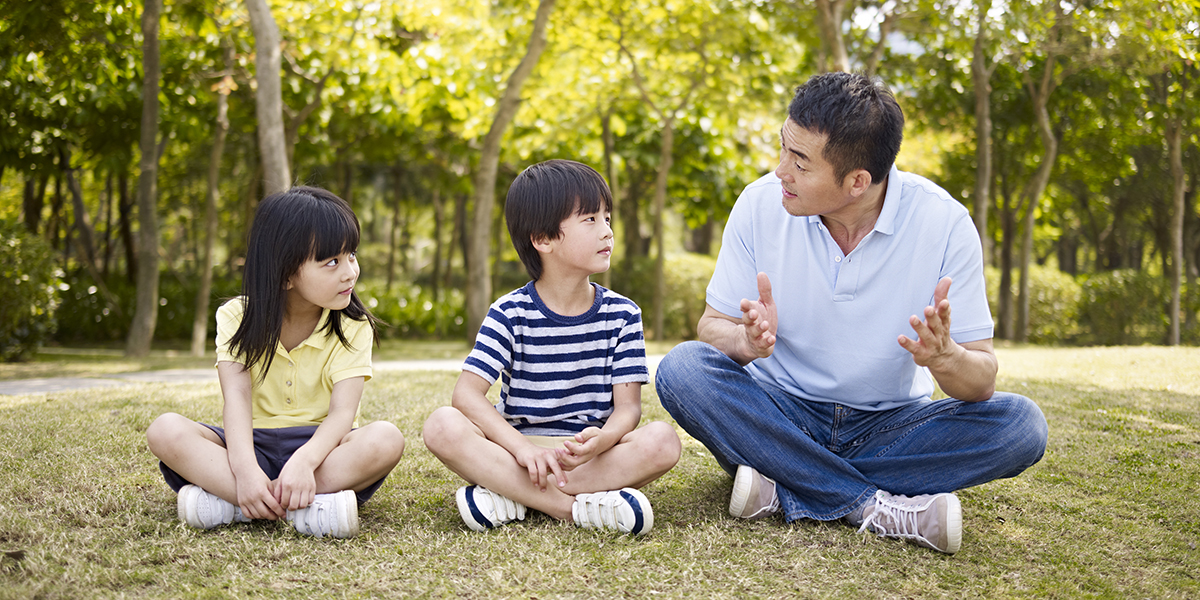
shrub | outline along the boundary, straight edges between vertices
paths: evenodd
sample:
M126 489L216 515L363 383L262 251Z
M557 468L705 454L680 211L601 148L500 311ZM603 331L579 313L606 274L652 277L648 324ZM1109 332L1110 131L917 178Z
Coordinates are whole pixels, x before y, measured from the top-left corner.
M388 324L379 329L380 337L417 339L424 338L465 338L465 298L463 292L457 289L444 290L443 298L438 302L434 302L430 291L418 285L405 283L395 284L389 292L382 281L373 280L365 282L360 281L356 288L358 295L375 316Z
M1030 297L1028 341L1039 344L1060 344L1073 341L1080 333L1078 316L1081 287L1071 276L1053 267L1033 265L1030 270ZM998 321L1000 270L989 266L985 273L989 302L994 319ZM1013 302L1019 301L1019 274L1014 270L1012 285Z
M1121 345L1164 342L1169 323L1165 308L1170 302L1170 284L1162 277L1147 272L1125 269L1089 275L1083 283L1080 307L1080 323L1087 333L1082 340L1086 344Z
M51 248L40 238L30 235L15 223L0 223L0 278L6 291L0 295L0 359L8 362L28 360L55 331L62 272L55 268Z
M696 326L705 309L706 301L706 289L715 268L716 260L710 256L691 253L667 255L664 267L665 290L664 339L694 339L696 335ZM613 272L613 289L635 301L642 308L644 325L648 338L653 328L654 257L642 257L633 260L631 276L626 277L622 267Z

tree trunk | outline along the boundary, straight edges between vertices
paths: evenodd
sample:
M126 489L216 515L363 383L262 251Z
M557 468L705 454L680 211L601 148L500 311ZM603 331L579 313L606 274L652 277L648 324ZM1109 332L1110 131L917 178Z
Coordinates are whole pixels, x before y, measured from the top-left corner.
M106 280L110 272L112 247L113 242L112 235L112 215L114 190L113 181L113 175L110 168L106 173L104 210L103 212L105 225L104 248L104 252L101 261L101 271L102 275Z
M659 164L655 187L654 200L654 233L657 249L654 272L653 311L653 340L660 341L664 339L665 293L665 272L664 217L668 178L673 162L673 133L674 111L663 124Z
M96 258L97 254L94 239L95 235L83 199L82 190L71 165L71 153L64 147L60 147L59 152L60 167L66 180L72 203L72 210L74 214L74 228L77 233L77 242L81 251L80 261L86 262L85 266L94 279L98 278L97 264Z
M520 90L538 62L547 42L546 27L555 0L540 0L526 53L509 78L489 130L485 137L474 182L475 203L471 229L468 237L466 303L468 337L472 340L482 323L492 299L491 277L489 272L490 236L495 200L495 190L501 142L506 129L515 116L520 103Z
M986 64L985 42L986 38L986 18L991 6L991 0L982 0L979 4L979 24L974 46L972 65L972 74L975 96L975 110L977 143L976 150L976 166L977 170L974 189L974 219L981 241L984 266L990 265L992 241L988 229L988 213L990 206L990 190L992 175L992 125L990 111L990 71Z
M118 176L118 217L120 234L125 256L125 271L127 283L136 284L137 263L137 244L132 228L132 214L134 210L134 199L129 192L129 175L127 169L124 165Z
M1006 196L1001 214L1001 229L1002 233L1000 259L1000 281L998 293L998 317L1000 333L999 338L1010 340L1014 338L1013 322L1012 269L1012 248L1016 230L1015 217L1016 209L1008 207L1012 199Z
M1183 123L1181 117L1175 117L1168 125L1167 138L1170 167L1172 177L1173 209L1171 220L1171 277L1170 328L1167 344L1174 346L1180 344L1180 330L1181 293L1183 274L1184 253L1183 244L1185 200L1184 172L1182 160L1182 137Z
M819 32L829 52L829 58L833 64L825 65L829 71L850 72L850 65L841 27L846 0L816 0L819 22Z
M47 179L34 173L26 175L23 196L23 217L26 230L31 234L37 235L39 229L44 203L44 196Z
M464 193L458 193L455 198L455 209L452 239L447 251L447 268L444 274L443 286L447 289L451 288L452 278L453 254L456 248L462 257L464 272L468 271L468 263L469 259L466 227L467 229L467 208L468 196Z
M282 66L281 37L267 0L247 0L246 2L254 34L256 49L255 75L257 83L256 100L257 129L264 175L264 196L289 189L291 180L284 129L281 88L281 70Z
M1035 87L1031 81L1027 81L1033 104L1038 131L1043 147L1043 155L1034 176L1023 189L1021 205L1027 207L1025 235L1027 239L1022 248L1021 265L1022 272L1019 293L1020 300L1017 321L1016 341L1025 341L1028 333L1029 286L1027 273L1032 252L1032 231L1036 221L1035 210L1049 182L1051 173L1056 159L1058 144L1051 123L1047 106L1050 96L1056 85L1054 74L1057 61L1055 55L1051 54L1046 57L1044 69L1040 83Z
M613 212L610 216L610 226L615 227L618 218L616 202L617 188L616 172L613 158L615 153L613 133L611 127L612 106L610 105L601 115L603 151L604 175L610 190L610 194L613 198ZM600 285L611 289L612 269L610 263L610 268L600 275Z
M443 230L445 218L445 204L438 187L431 190L431 198L434 210L434 228L432 233L434 244L434 251L432 265L433 269L431 281L431 293L434 303L441 302L441 289L443 242ZM439 336L443 332L437 331Z
M142 357L149 353L156 324L159 299L157 196L157 174L159 155L157 141L158 136L159 48L159 25L162 0L146 0L141 22L143 36L143 106L139 149L141 154L137 196L139 231L136 306L126 345L126 354L133 357Z
M207 177L207 185L205 207L205 235L201 254L200 285L196 295L195 312L192 330L191 352L192 356L204 356L206 347L207 328L213 277L213 253L218 233L218 216L220 169L227 133L229 128L228 111L228 96L231 91L232 76L226 75L222 87L218 90L216 128ZM224 49L226 70L232 69L234 57L233 46L227 42Z
M397 248L399 241L401 214L401 192L402 178L401 167L398 162L393 168L393 191L394 201L391 224L389 232L388 254L385 290L390 292L395 278Z

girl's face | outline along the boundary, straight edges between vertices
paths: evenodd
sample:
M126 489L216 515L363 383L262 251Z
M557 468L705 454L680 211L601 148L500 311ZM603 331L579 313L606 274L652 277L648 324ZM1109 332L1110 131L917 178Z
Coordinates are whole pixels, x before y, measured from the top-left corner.
M345 309L351 301L351 294L360 272L356 257L356 251L325 259L311 259L305 262L296 273L288 281L288 309L297 308L302 310L307 307L316 307L337 310Z

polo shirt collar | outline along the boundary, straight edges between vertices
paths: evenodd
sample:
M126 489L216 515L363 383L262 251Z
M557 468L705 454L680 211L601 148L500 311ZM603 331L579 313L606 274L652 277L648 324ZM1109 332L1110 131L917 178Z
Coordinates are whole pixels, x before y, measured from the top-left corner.
M316 327L309 337L299 344L296 348L307 345L319 349L323 349L329 341L329 336L326 334L325 329L327 322L331 317L331 311L327 308L323 308L321 316ZM278 347L279 352L286 353L281 343Z

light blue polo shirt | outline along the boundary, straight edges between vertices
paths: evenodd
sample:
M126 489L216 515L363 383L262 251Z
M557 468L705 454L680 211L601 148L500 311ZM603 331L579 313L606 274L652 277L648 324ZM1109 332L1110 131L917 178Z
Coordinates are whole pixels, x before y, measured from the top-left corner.
M933 378L897 341L898 335L917 336L907 321L911 315L923 316L924 307L931 305L936 284L942 277L951 276L951 336L958 344L992 338L993 324L986 297L980 240L968 211L945 191L923 177L899 171L893 166L889 174L883 207L874 228L849 255L843 255L819 217L793 217L783 209L780 181L772 172L745 188L728 218L715 271L707 290L707 304L724 314L741 319L740 299L758 299L756 273L769 275L778 309L777 343L771 357L755 360L747 368L752 375L807 400L837 403L862 410L885 410L930 397L934 390Z

